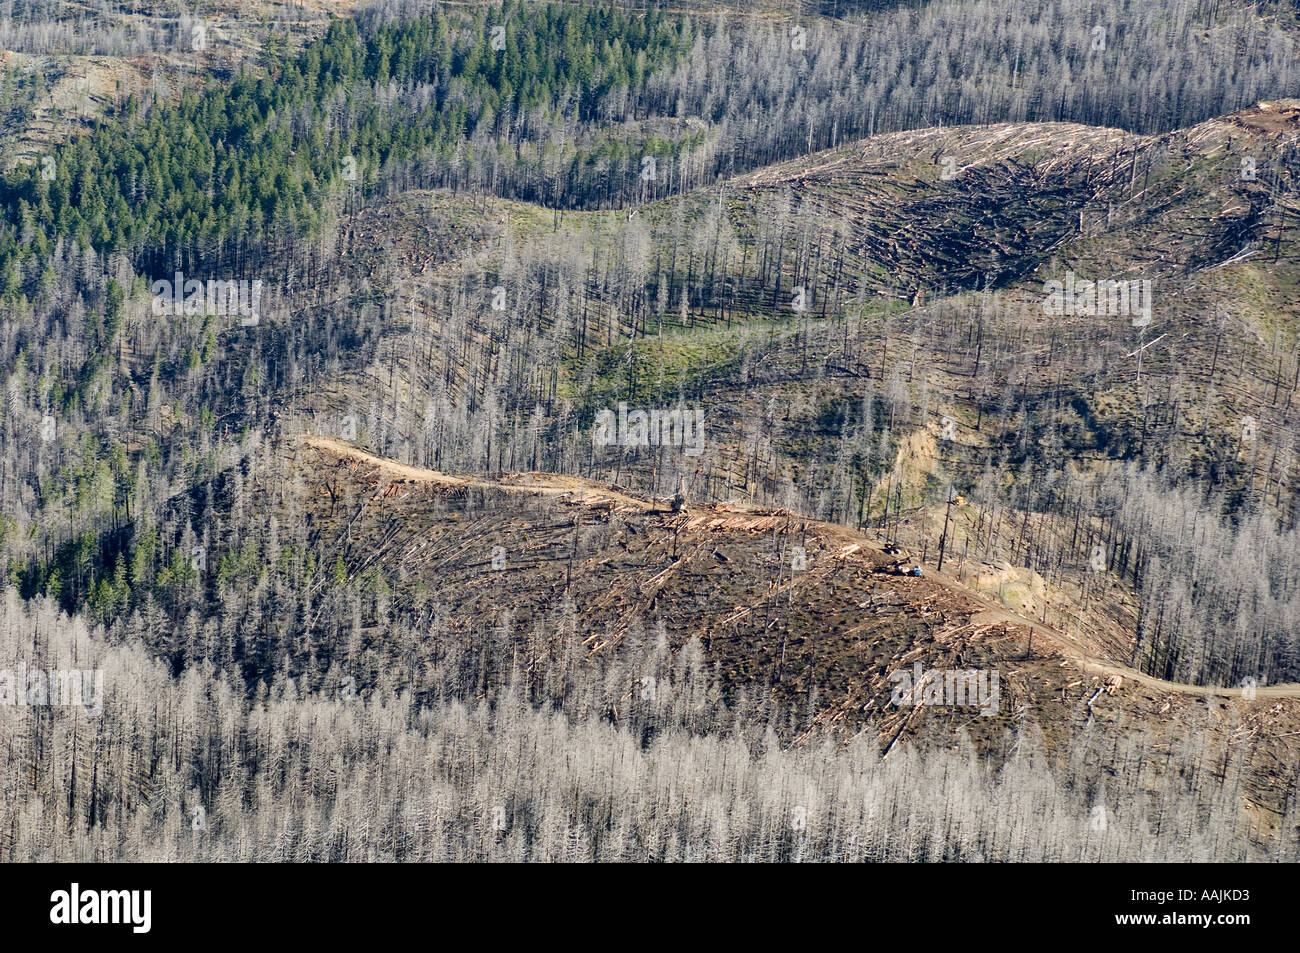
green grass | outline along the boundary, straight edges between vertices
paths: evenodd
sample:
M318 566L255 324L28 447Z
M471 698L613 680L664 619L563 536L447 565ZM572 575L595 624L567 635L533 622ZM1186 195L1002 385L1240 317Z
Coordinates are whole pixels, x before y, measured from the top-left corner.
M731 328L721 327L687 328L668 326L666 316L663 332L591 350L583 360L572 357L565 361L565 378L560 387L560 395L577 398L589 393L599 401L617 397L623 399L642 399L653 397L672 399L693 380L710 371L721 371L740 358L746 346L760 336L773 334L793 325L792 319L762 319L733 324Z

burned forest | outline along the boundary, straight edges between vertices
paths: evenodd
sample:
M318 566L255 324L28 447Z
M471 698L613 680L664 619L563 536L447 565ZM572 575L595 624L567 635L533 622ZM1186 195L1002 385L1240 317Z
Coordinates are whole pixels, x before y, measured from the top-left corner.
M827 0L558 2L35 0L0 5L0 863L55 863L1279 863L1300 861L1300 7L1290 0Z

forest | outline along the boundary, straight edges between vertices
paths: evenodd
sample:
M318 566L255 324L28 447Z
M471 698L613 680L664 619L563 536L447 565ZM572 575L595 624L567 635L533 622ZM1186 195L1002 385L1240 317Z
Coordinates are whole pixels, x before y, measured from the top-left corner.
M549 589L520 588L516 607L549 605L553 619L452 618L489 557L467 550L420 578L381 560L404 518L354 539L328 521L374 502L359 490L317 486L290 459L303 437L325 435L402 465L486 480L581 480L667 510L675 492L724 521L735 507L777 511L898 544L1000 598L1017 572L1038 601L1006 607L1080 641L1127 673L1207 690L1300 684L1300 500L1295 479L1300 375L1300 26L1294 4L1169 0L830 2L772 16L700 4L390 1L314 21L222 20L223 42L247 49L236 69L185 43L191 15L45 3L0 5L0 46L18 58L0 76L0 545L5 587L0 667L100 667L108 677L105 713L0 709L0 859L317 860L1295 860L1298 845L1294 764L1277 769L1267 825L1240 811L1264 760L1206 711L1181 745L1145 730L1107 733L1087 711L1019 718L996 743L966 737L882 751L872 732L821 731L839 699L824 690L792 702L766 674L741 689L708 640L677 629L596 652L584 613ZM112 89L32 153L32 126L66 90L59 57L143 58L156 53L185 67ZM1043 313L1044 288L1070 272L1152 282L1153 324ZM704 453L597 445L596 414L621 403L667 412L701 407ZM268 290L255 328L221 313L158 314L150 286L179 272L202 281L261 281ZM536 529L567 541L540 559L571 563L590 533L631 542L618 520L588 528L545 510ZM465 539L487 539L514 509L467 497ZM824 620L763 604L810 640ZM648 671L664 691L629 707ZM652 633L661 620L647 605L628 621Z
M762 720L738 720L713 689L697 646L672 660L653 637L627 656L585 669L573 631L560 621L552 636L571 645L537 674L551 701L539 707L527 687L529 677L502 652L476 693L456 674L466 662L436 667L429 702L396 685L353 694L343 668L317 689L279 673L250 696L221 669L195 665L178 678L139 644L106 644L47 601L23 607L10 594L4 617L4 656L93 665L107 674L104 713L91 720L78 708L51 708L5 730L9 769L0 782L0 861L102 860L264 862L396 861L929 862L1199 861L1211 858L1296 862L1296 844L1280 841L1263 854L1240 832L1241 752L1186 742L1170 755L1178 769L1166 772L1136 744L1096 733L1077 744L1067 771L1053 772L1035 735L1022 735L997 771L980 761L967 743L923 754L907 748L883 758L870 740L788 748ZM612 724L601 711L645 670L662 673L652 694L638 688L626 719ZM1089 763L1100 757L1115 768L1113 779L1099 786ZM509 642L489 625L482 635L500 651ZM1210 769L1223 779L1212 786L1199 781Z

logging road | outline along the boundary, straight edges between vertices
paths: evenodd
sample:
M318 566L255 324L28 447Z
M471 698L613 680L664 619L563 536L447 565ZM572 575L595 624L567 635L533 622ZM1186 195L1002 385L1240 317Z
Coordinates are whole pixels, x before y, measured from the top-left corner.
M554 474L518 474L503 480L455 476L404 464L367 453L343 440L316 435L306 435L301 439L306 445L372 466L390 479L418 483L434 483L450 487L469 487L551 495L568 495L586 505L616 504L647 513L660 511L660 504L637 498L579 477ZM1046 624L1015 613L946 573L927 566L924 577L965 595L988 607L971 618L970 622L981 624L1003 622L1027 627L1043 636L1066 656L1088 670L1100 674L1128 679L1157 691L1177 694L1241 698L1248 689L1241 687L1205 687L1160 679L1098 656L1078 639ZM1300 684L1259 685L1254 688L1255 700L1300 698ZM847 533L858 537L859 545L850 549L870 549L884 553L882 546L843 527L835 527L837 535ZM747 509L743 504L727 504L732 514Z

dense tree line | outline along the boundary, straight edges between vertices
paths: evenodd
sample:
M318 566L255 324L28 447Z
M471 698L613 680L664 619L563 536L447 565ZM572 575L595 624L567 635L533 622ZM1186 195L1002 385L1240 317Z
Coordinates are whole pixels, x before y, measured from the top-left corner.
M867 301L879 289L846 253L847 223L831 226L776 194L736 217L729 196L702 191L663 213L608 217L516 246L508 229L496 232L502 253L429 291L413 311L393 300L396 270L353 286L340 233L385 193L417 185L442 185L582 207L637 202L862 133L920 123L1017 117L1107 120L1097 103L1128 103L1123 124L1148 129L1230 108L1259 90L1286 92L1295 39L1283 26L1221 11L1212 44L1182 43L1207 11L1175 2L1157 24L1142 7L1121 10L1152 38L1130 74L1092 63L1092 53L1137 52L1112 34L1105 51L1052 42L1059 25L1101 16L1094 8L1030 10L1016 84L979 84L950 104L919 104L895 84L906 56L939 71L959 34L972 50L1012 35L980 4L895 11L907 30L820 23L797 52L785 26L634 15L611 9L511 5L499 12L339 22L299 55L268 50L267 69L170 103L128 100L98 130L58 151L53 180L23 168L5 178L6 299L0 345L6 376L1 485L6 576L26 597L49 596L107 622L160 611L181 622L197 596L188 552L221 507L186 493L248 457L250 431L296 399L332 421L351 414L367 447L403 460L453 471L544 469L608 479L662 496L691 468L661 451L595 457L588 428L595 409L616 401L699 402L727 385L813 384L800 394L745 408L741 433L713 432L740 450L706 455L696 492L706 499L744 498L860 525L896 522L902 509L937 500L946 486L905 487L893 477L902 441L934 419L927 374L971 365L970 401L991 420L1008 421L988 459L966 464L957 486L987 488L981 502L1020 509L1025 563L1083 565L1091 535L1050 554L1034 545L1030 512L1076 513L1085 496L1062 491L1069 455L1099 449L1119 459L1178 434L1180 401L1160 402L1138 428L1098 436L1060 409L1101 377L1096 335L1026 330L1025 312L985 295L923 310L902 324ZM1151 671L1220 680L1296 677L1290 584L1262 563L1249 599L1201 581L1216 568L1149 525L1187 490L1154 483L1131 498L1148 509L1127 516L1120 535L1151 540L1147 553L1127 552L1118 569L1147 592L1139 664ZM290 291L254 334L234 335L211 315L151 316L148 279L173 269L256 268ZM662 333L786 316L790 292L803 281L812 302L793 331L757 331L709 375L665 374L652 347ZM1101 96L1102 87L1232 71L1245 79L1178 96L1174 115L1147 114L1147 97ZM212 551L223 599L267 554L237 539ZM1207 496L1194 512L1225 541L1237 530L1221 518L1241 503ZM1070 387L1048 392L1029 384L1039 365L1081 371ZM708 119L707 154L657 120ZM612 121L669 130L660 143L599 131ZM284 603L321 568L300 566L277 582ZM418 349L396 344L412 313L429 320ZM316 401L321 387L361 381L364 397ZM334 201L352 155L360 183L346 205ZM655 178L640 178L645 148L663 151ZM189 657L169 642L149 646L180 669ZM714 95L729 75L749 78L732 100ZM249 673L275 661L270 641L250 656ZM510 305L499 313L486 303L500 281ZM1215 479L1239 478L1240 466L1225 458ZM163 502L189 499L196 510L178 515ZM1259 528L1267 552L1288 542ZM1280 506L1287 479L1269 469ZM1242 629L1226 650L1225 617ZM1088 81L1057 86L1066 67ZM1046 361L1017 357L1028 347L1048 351Z
M84 539L134 518L137 493L166 495L231 454L227 435L264 416L272 395L335 368L366 362L387 309L376 308L374 293L340 296L336 278L308 267L306 299L293 298L303 252L320 251L337 220L331 194L351 181L362 188L385 163L418 154L451 153L482 120L528 142L530 114L571 107L587 117L607 95L635 81L673 47L674 28L656 17L630 17L614 9L516 5L474 18L459 12L379 27L364 41L352 21L336 20L324 37L297 56L268 45L266 75L239 74L230 85L185 94L177 104L126 99L98 130L75 139L45 162L12 170L0 185L4 360L7 378L0 494L6 498L6 544L20 547L33 517L84 554ZM209 313L158 320L151 307L149 280L178 270L227 278L246 276L255 260L258 273L287 288L296 319L265 334L238 337ZM368 320L342 320L323 304L341 300ZM62 595L86 596L61 574L53 580ZM266 305L264 317L273 326L291 311ZM42 554L41 586L49 582L53 550ZM492 49L499 26L502 50ZM129 435L147 430L140 444Z
M52 164L25 165L0 179L0 208L7 226L0 235L0 297L12 304L34 288L60 238L101 255L126 254L145 273L219 268L229 262L246 269L250 255L276 237L288 242L315 234L332 195L354 181L362 185L393 164L429 159L455 170L462 142L490 129L518 144L536 139L535 117L567 108L569 121L589 123L612 92L638 83L677 46L675 29L656 15L633 19L611 8L515 5L461 26L440 15L382 27L363 41L353 20L334 20L324 37L297 56L272 61L265 76L241 72L231 84L183 94L180 104L147 106L132 95L95 131L61 148Z
M352 21L337 21L297 57L271 54L266 77L241 73L231 85L185 95L177 106L125 100L101 129L59 150L51 178L40 164L4 176L0 199L9 228L0 236L0 296L30 293L59 235L102 253L127 252L149 271L234 260L239 266L270 237L313 233L327 198L352 181L469 187L570 208L617 204L688 190L723 176L883 131L965 122L1069 120L1148 131L1168 130L1296 90L1300 61L1295 34L1245 11L1214 21L1210 43L1191 42L1206 15L1189 1L1159 5L1119 3L1001 10L973 2L894 11L870 28L827 21L792 39L786 26L668 19L651 10L638 17L602 8L511 6L466 22L453 14L373 24L365 39ZM694 132L633 140L590 129L595 121L645 122L657 117L705 120L705 142ZM1197 89L1174 88L1196 77Z
M46 0L24 0L18 3L8 0L0 6L0 48L23 53L40 54L128 56L157 50L169 40L180 42L175 30L154 20L141 17L132 22L121 22L122 5L110 4L103 0L70 8L68 4ZM182 18L176 18L170 26L179 26Z
M0 536L7 584L0 660L94 660L110 677L105 715L0 709L0 745L14 754L0 782L0 858L300 859L557 858L748 859L1294 859L1294 838L1261 848L1241 826L1242 756L1193 736L1167 759L1150 757L1144 742L1091 737L1049 771L1033 737L1011 738L997 772L957 754L787 749L775 740L801 715L723 696L695 648L673 656L653 632L591 662L575 644L572 617L527 634L542 665L522 670L510 619L458 632L431 598L394 606L394 581L319 556L289 491L259 510L248 481L279 478L265 436L352 420L360 444L404 461L451 471L547 470L593 476L661 497L698 466L695 499L739 498L896 533L902 515L961 488L988 511L975 534L1041 572L1085 574L1092 547L1143 596L1134 665L1161 677L1214 682L1297 679L1296 550L1287 464L1217 445L1195 458L1181 432L1248 348L1217 340L1209 372L1149 363L1140 419L1100 428L1083 398L1107 373L1098 330L1032 326L1023 301L1000 299L967 260L943 269L965 294L926 308L920 286L896 287L850 254L849 216L830 224L781 193L748 202L708 188L656 210L641 203L865 134L942 123L1066 119L1152 132L1297 90L1297 51L1290 19L1260 20L1249 9L1171 0L1165 3L939 3L888 8L864 23L775 24L591 7L511 4L493 11L378 9L358 23L340 20L299 54L268 43L263 67L179 98L126 98L94 130L0 180L0 363L5 373L0 442ZM480 219L453 241L453 220L434 222L442 263L472 248L464 266L411 298L392 246L368 274L353 266L372 205L417 186L453 188ZM597 455L589 436L592 413L619 400L710 406L710 450L690 462L659 449ZM149 281L174 271L265 275L284 291L248 334L205 314L153 315ZM935 375L949 375L989 441L971 460L947 451L931 481L907 486L898 463L940 415ZM554 232L523 241L485 221L492 194L553 207ZM702 370L685 357L691 332L739 329ZM1090 483L1070 462L1089 453L1148 463ZM1284 351L1258 375L1279 405L1297 359ZM642 208L561 227L560 209ZM636 686L652 670L665 689L642 708ZM1115 811L1104 837L1088 824L1098 802ZM32 97L0 89L0 105L23 113ZM1120 764L1110 788L1087 765ZM796 285L809 292L805 311L788 308ZM1290 440L1283 409L1273 447ZM1069 539L1042 527L1075 521ZM1293 792L1283 830L1296 831Z
M998 765L979 759L965 739L948 751L899 747L882 759L874 740L786 747L768 722L739 720L708 686L710 675L689 646L674 658L651 635L629 667L576 653L546 655L530 670L506 657L484 682L453 667L388 670L375 685L340 666L317 684L279 672L249 697L227 671L202 663L174 675L134 640L109 637L43 601L23 605L9 589L0 613L0 656L45 668L97 669L103 673L102 711L94 717L78 706L0 707L0 738L8 763L0 783L0 861L432 861L436 860L711 861L1166 861L1296 860L1297 799L1292 778L1276 831L1252 830L1240 808L1249 769L1247 747L1212 742L1199 729L1173 744L1086 730L1066 757L1047 753L1043 739L1028 729L1009 739ZM553 703L538 706L530 697L529 679L547 682ZM641 690L645 670L661 674L652 693Z

